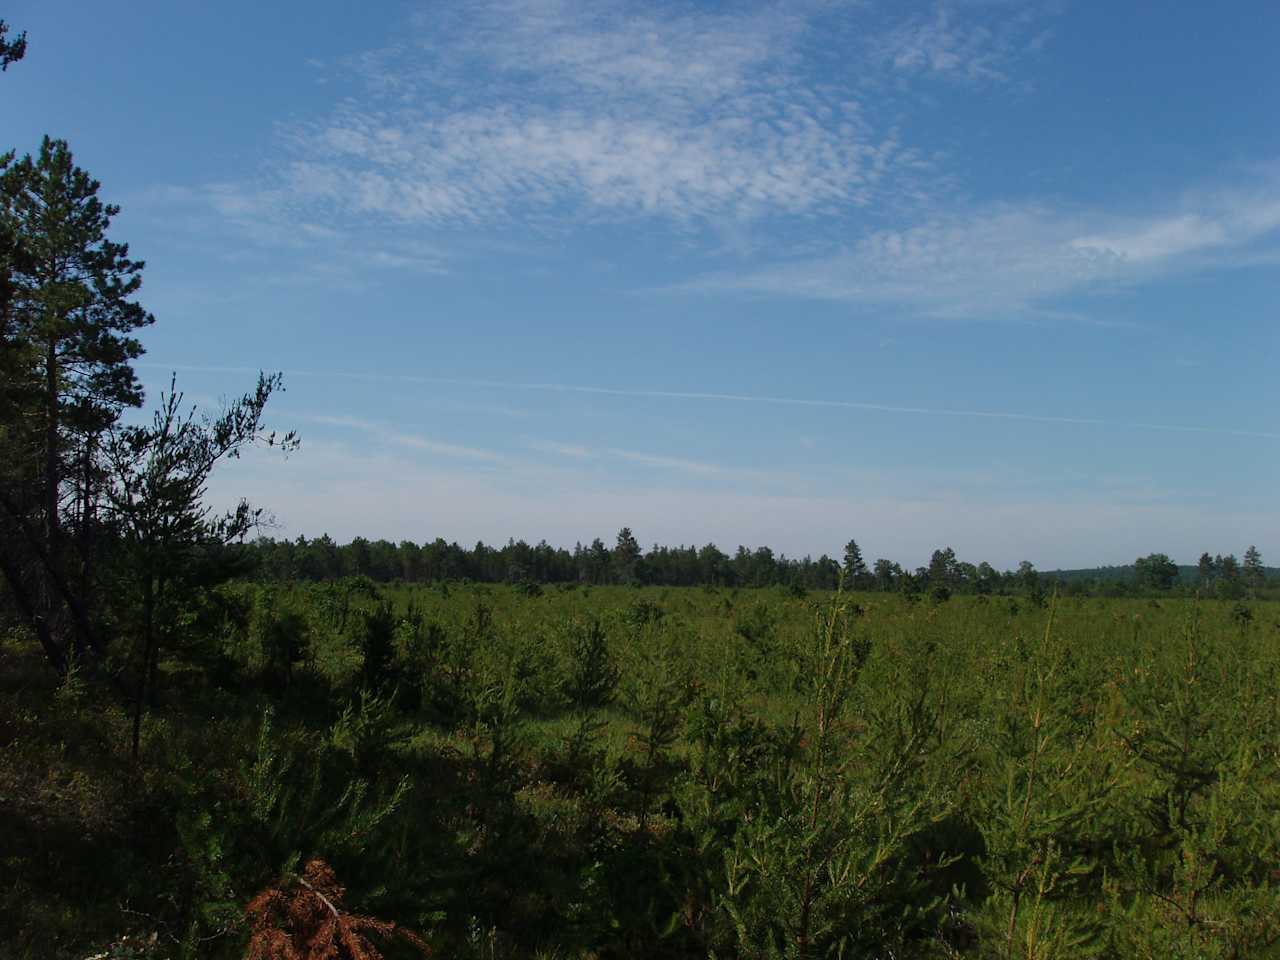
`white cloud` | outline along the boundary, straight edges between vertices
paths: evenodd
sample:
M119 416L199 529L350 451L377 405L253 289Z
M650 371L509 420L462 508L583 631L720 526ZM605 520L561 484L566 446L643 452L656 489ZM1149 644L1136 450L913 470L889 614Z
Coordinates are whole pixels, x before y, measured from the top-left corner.
M342 223L329 212L321 210L301 211L292 192L277 186L267 190L242 183L221 182L195 187L164 186L141 191L126 202L131 215L145 218L177 244L202 244L219 263L237 265L236 283L326 285L358 290L376 283L373 271L393 270L434 275L448 273L451 256L444 248L427 242L407 231L380 230L373 236ZM266 248L285 258L260 267L261 256L256 248Z
M1130 263L1157 261L1230 242L1231 234L1230 227L1244 225L1226 223L1194 214L1189 214L1158 220L1116 233L1082 237L1073 240L1070 247L1083 253L1114 257Z
M412 449L449 458L492 463L502 463L508 459L504 454L491 450L443 442L397 429L386 424L355 417L319 415L306 415L296 419L324 426L346 428L356 430L381 443Z
M731 475L740 479L762 476L759 471L733 470L720 465L661 454L609 447L597 449L583 445L534 440L526 444L532 450L575 461L597 460L606 462L611 461L700 476L721 475L727 477Z
M662 455L612 448L606 451L609 455L628 462L656 468L677 470L700 475L714 474L723 472L723 468L713 464Z
M284 375L326 381L353 380L379 383L471 387L520 392L528 391L639 399L770 405L805 408L846 410L919 416L935 419L942 417L988 421L1005 421L1097 427L1114 429L1245 437L1270 440L1280 439L1280 433L1220 425L1145 422L1004 409L975 409L913 406L833 398L609 387L566 383L538 383L349 371L285 370ZM531 439L525 443L532 450L580 459L594 458L602 454L698 469L691 472L724 472L724 468L715 465L613 448L599 452L586 446ZM143 362L136 365L143 369L200 373L235 373L249 375L258 372L249 368ZM302 415L301 420L387 433L386 426L358 418ZM483 410L508 416L518 412L506 407L468 406L473 410ZM762 478L778 476L770 471L734 471L735 475Z
M596 454L589 448L581 445L562 443L551 441L529 440L526 445L531 449L539 452L577 460L586 460L595 458Z
M326 212L344 217L442 225L661 217L680 223L773 216L824 216L886 200L920 198L936 175L924 153L904 142L894 123L876 117L875 78L926 59L934 71L992 77L1009 44L1005 27L979 27L943 9L924 25L910 19L888 29L858 3L749 3L723 12L656 10L646 4L609 1L489 0L420 13L398 43L345 60L363 84L325 115L283 126L278 180L253 196L217 195L216 202L231 217L266 206L291 219ZM831 38L848 35L839 63L823 59ZM989 19L1022 23L1029 17L997 10Z
M1003 79L1003 75L993 64L995 57L993 53L983 51L990 37L988 32L980 28L970 31L961 30L952 22L952 18L946 7L939 7L931 17L917 18L891 32L882 42L881 53L895 69L907 71L929 71L945 74L957 74L969 79Z
M1105 212L1063 211L1035 205L998 207L971 213L935 217L911 227L872 231L837 254L773 265L751 271L719 274L688 285L692 287L896 305L934 316L1000 316L1024 311L1071 293L1105 290L1116 285L1140 282L1170 271L1223 265L1222 254L1263 240L1280 226L1280 181L1267 177L1230 196L1199 194L1171 201L1177 211L1124 219Z
M782 6L743 6L733 13L655 11L647 5L612 2L566 2L562 0L499 0L471 5L465 19L466 36L458 48L468 56L495 63L501 70L539 77L543 83L571 91L585 89L611 95L663 98L679 102L704 101L750 86L752 74L777 61L779 48L785 49L804 28L801 3L789 14ZM428 31L436 29L436 18L422 14L418 23Z
M691 5L657 7L632 0L476 0L462 4L433 4L411 16L394 43L326 65L312 64L335 97L329 110L281 123L261 176L212 184L167 198L167 206L199 204L264 245L291 249L313 266L280 271L280 279L357 289L383 268L442 274L458 256L457 229L518 224L540 234L590 223L647 221L689 235L718 238L738 258L779 245L778 218L804 223L805 242L821 248L851 215L920 209L950 191L954 181L935 155L902 130L909 121L889 90L900 78L1000 80L1044 16L1041 6L938 7L924 17L846 0L757 0L712 11ZM424 230L450 231L437 247L420 243Z
M602 221L658 220L678 229L705 229L737 263L749 263L766 249L787 259L717 273L683 286L892 305L918 314L970 317L1048 312L1059 297L1140 282L1168 271L1218 263L1218 254L1265 263L1249 244L1280 226L1280 189L1271 173L1234 192L1180 197L1142 215L1072 209L1027 199L967 208L941 196L952 179L936 156L912 144L899 104L879 109L887 77L904 76L989 84L1010 77L1017 63L1043 46L1046 4L937 4L921 15L836 2L754 3L718 12L663 10L621 0L485 0L419 13L395 45L348 59L361 84L326 114L282 126L277 171L268 184L214 184L165 202L204 202L267 242L310 251L312 266L281 273L280 280L359 287L380 268L445 273L460 247L451 241L423 242L424 232L519 223L537 233ZM819 59L835 46L845 58L839 64ZM773 230L779 218L795 220L799 230Z
M1010 16L991 18L991 7L979 10L989 16L980 23L963 4L939 3L928 13L914 16L872 39L871 46L877 59L903 74L932 75L973 84L1006 82L1013 65L1023 56L1040 52L1050 33L1038 27L1041 16L1048 11L1035 4L1024 5Z
M306 158L292 163L286 174L286 191L300 199L337 208L347 215L439 224L482 223L542 215L565 203L587 217L667 216L678 220L760 212L798 214L821 209L864 205L886 188L887 171L898 164L913 167L919 160L889 133L877 137L844 105L829 108L846 114L834 124L821 122L810 104L768 96L750 116L748 104L727 105L713 117L679 119L654 110L610 112L583 107L556 109L540 105L487 105L442 117L417 111L373 112L348 105L323 128L306 132ZM386 151L381 141L390 132L397 138L397 149Z

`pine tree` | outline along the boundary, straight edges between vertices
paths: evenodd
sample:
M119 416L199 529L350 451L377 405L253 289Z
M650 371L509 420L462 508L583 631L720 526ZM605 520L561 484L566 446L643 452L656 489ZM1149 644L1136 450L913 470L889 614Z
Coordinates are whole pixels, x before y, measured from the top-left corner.
M21 60L25 55L27 43L25 32L19 34L12 40L5 40L10 28L6 22L0 19L0 72L4 72L11 63Z
M933 552L928 570L928 580L931 586L950 586L956 581L958 570L958 563L955 551L950 547Z
M133 720L132 753L137 759L144 702L155 687L162 639L168 636L181 599L236 573L224 560L220 548L243 537L255 526L260 512L243 501L222 516L204 504L209 476L221 460L238 457L243 449L260 442L290 450L298 444L293 432L279 438L262 426L266 402L281 385L281 375L260 375L256 390L231 404L215 419L183 411L183 397L172 384L149 426L133 425L111 431L103 455L108 468L104 489L105 513L120 543L123 577L117 591L120 614L134 620L137 627L137 672Z
M0 180L0 210L22 247L24 256L14 271L11 335L16 345L32 348L30 376L41 379L45 444L47 497L57 497L63 476L59 460L68 445L68 432L102 432L126 406L139 406L143 395L129 362L142 354L141 344L129 334L154 320L132 297L141 286L143 262L128 259L128 246L107 240L106 233L119 207L102 203L97 196L100 184L75 165L66 141L44 138L38 159L28 156L8 166ZM50 498L46 523L55 528L58 522L58 512Z
M1238 581L1240 574L1240 566L1234 554L1228 554L1226 557L1221 556L1215 557L1215 565L1220 572L1222 579L1232 582Z
M129 259L127 246L107 239L107 231L118 208L98 199L99 183L75 165L66 141L45 138L37 158L0 157L0 244L6 251L0 300L0 345L5 377L4 413L7 426L0 438L5 453L3 516L6 545L22 544L22 561L13 552L3 571L15 593L22 593L43 626L37 630L53 663L62 658L56 626L61 605L67 605L83 634L86 617L82 608L88 589L97 486L102 479L94 464L101 438L126 407L140 405L143 392L129 363L143 352L132 333L154 320L133 298L140 286L143 264ZM74 521L81 564L73 571L63 530Z
M873 573L877 588L882 591L887 592L893 589L896 581L901 572L895 563L884 558L880 558L875 561Z
M630 584L636 582L641 553L639 545L630 528L624 526L618 533L615 547L613 552L614 574L616 582Z
M1215 578L1217 567L1213 558L1206 552L1201 554L1198 563L1198 573L1199 579L1202 585L1210 583Z
M608 582L611 555L601 538L594 538L588 552L588 581L593 584L603 584Z
M1265 582L1265 573L1261 555L1256 546L1252 545L1246 550L1243 558L1242 577L1246 585L1253 589L1263 586Z
M854 588L862 582L869 570L860 549L855 540L851 539L845 546L843 569L844 585L850 588Z
M944 815L951 801L944 791L918 778L921 762L937 735L936 716L927 706L927 686L920 684L921 696L909 706L898 702L859 723L849 722L858 680L872 648L868 639L854 634L852 607L838 598L815 611L813 635L800 645L797 686L807 717L790 731L790 748L780 752L735 826L731 845L724 858L724 890L720 905L735 935L734 956L788 960L811 960L818 957L897 956L909 928L920 919L928 870L909 856L920 834Z

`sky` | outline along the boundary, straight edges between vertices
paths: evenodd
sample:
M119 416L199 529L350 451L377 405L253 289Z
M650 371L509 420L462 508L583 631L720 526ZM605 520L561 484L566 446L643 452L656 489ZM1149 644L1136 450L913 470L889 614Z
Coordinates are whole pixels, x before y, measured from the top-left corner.
M1269 564L1280 558L1280 56L1280 8L1273 3L881 2L690 3L559 0L113 4L16 0L0 16L29 37L28 56L0 77L0 146L34 152L43 134L64 138L119 212L111 233L147 264L140 299L156 316L139 369L153 403L174 374L187 399L211 407L250 388L258 369L284 372L286 392L271 401L272 422L302 435L297 453L255 452L219 471L210 493L215 502L246 495L275 517L268 534L502 543L511 538L570 546L631 527L642 544L768 545L791 556L839 554L846 540L912 568L946 545L966 561L1054 568L1120 563L1157 551L1184 562L1257 544Z

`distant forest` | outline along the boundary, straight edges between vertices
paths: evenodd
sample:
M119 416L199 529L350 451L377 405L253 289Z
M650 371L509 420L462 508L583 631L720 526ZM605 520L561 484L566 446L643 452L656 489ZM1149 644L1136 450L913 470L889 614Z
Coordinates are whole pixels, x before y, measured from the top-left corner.
M1138 559L1131 565L1042 572L1025 560L1016 570L999 571L990 564L960 561L951 547L934 550L929 565L910 569L883 557L868 563L855 540L849 541L840 560L829 556L792 558L768 548L739 546L731 555L714 546L653 546L645 552L630 529L623 527L611 547L598 537L588 545L577 543L573 549L511 539L502 547L477 542L471 549L439 539L419 545L411 541L368 540L360 537L341 545L328 536L292 540L259 538L249 546L258 577L269 580L330 580L358 575L379 582L403 581L417 583L455 580L533 585L560 584L740 587L781 587L818 590L849 589L904 593L1043 594L1056 588L1065 593L1117 595L1178 590L1211 592L1215 596L1238 597L1280 585L1280 569L1264 567L1256 547L1248 547L1241 562L1233 555L1202 555L1199 566L1179 566L1159 552Z

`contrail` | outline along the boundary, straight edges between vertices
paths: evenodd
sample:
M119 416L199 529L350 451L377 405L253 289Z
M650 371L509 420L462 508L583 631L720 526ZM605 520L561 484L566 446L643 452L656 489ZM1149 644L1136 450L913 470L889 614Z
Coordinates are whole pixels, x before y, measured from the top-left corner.
M1005 411L936 408L884 404L846 400L731 393L614 388L585 385L511 381L366 372L294 370L281 371L290 376L314 378L461 386L508 390L523 390L600 395L636 398L711 401L845 409L886 413L1109 427L1144 430L1233 436L1274 440L1280 439L1280 433L1205 426L1154 423L1093 418L1033 414ZM140 367L189 372L257 374L258 368L146 363L135 364Z

